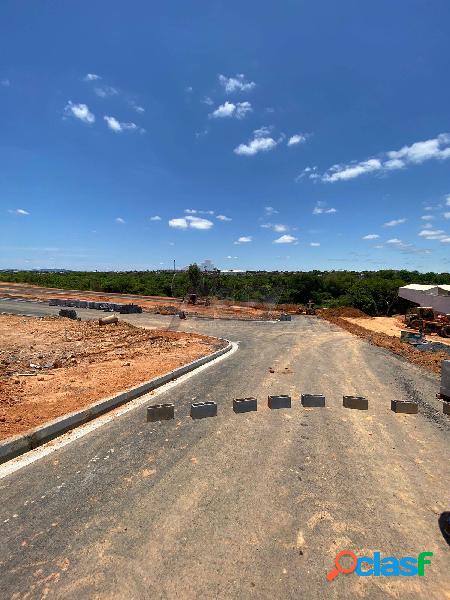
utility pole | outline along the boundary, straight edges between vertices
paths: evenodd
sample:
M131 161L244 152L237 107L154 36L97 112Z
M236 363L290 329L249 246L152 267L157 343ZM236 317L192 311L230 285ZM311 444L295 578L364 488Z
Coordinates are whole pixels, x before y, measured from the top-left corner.
M173 263L174 267L173 265L174 272L175 274L176 268L176 262L174 258Z

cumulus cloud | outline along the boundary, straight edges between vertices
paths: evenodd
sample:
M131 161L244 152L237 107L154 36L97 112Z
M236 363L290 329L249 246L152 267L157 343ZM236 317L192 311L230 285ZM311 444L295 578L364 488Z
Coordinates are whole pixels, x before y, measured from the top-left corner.
M125 224L125 220L121 217L118 217L115 219L116 223L121 224Z
M114 117L105 115L104 118L107 124L108 128L117 133L120 133L126 131L138 131L144 134L145 130L138 127L135 123L131 122L120 122Z
M76 104L69 100L67 104L64 109L64 114L68 116L76 118L83 122L87 124L91 124L95 122L95 117L93 113L89 109L87 105L82 103Z
M429 221L434 220L435 217L432 215L425 215L421 216L421 219L425 221Z
M372 240L380 238L381 237L377 234L368 234L362 237L363 240Z
M15 214L21 216L25 216L30 214L27 210L20 208L16 208L18 209L10 209L8 212L12 214Z
M273 241L273 243L280 244L289 244L293 243L297 241L297 238L291 235L287 234L285 234L278 238Z
M450 212L445 212L444 214L443 212L443 217L446 219L450 219Z
M234 103L226 101L225 103L221 105L214 111L208 116L211 118L221 118L234 117L238 119L243 119L249 113L253 110L249 102L242 102Z
M197 217L190 215L180 218L176 218L169 220L169 226L173 228L184 229L192 228L199 230L207 230L213 227L213 222L207 219Z
M160 216L156 215L150 217L150 221L160 221L162 220Z
M383 226L384 227L393 227L406 222L406 218L402 218L398 219L394 219L384 223Z
M318 242L310 242L310 246L313 247L319 247L321 244Z
M102 78L98 75L93 73L89 73L84 77L84 81L96 81L101 79Z
M232 220L232 219L224 215L220 215L222 214L216 216L216 219L223 222L228 222Z
M236 245L244 243L249 243L253 241L253 240L252 236L240 236L237 241L234 242Z
M260 152L266 152L272 150L277 146L281 139L276 140L272 138L270 133L271 129L267 127L263 127L253 132L253 139L246 144L241 144L234 149L234 154L245 156L252 156Z
M256 86L255 82L247 80L244 74L238 74L233 77L227 77L221 74L219 74L218 78L220 83L223 87L227 93L232 93L238 91L242 92L245 91L250 91Z
M287 145L290 146L296 145L300 143L302 143L306 141L306 136L302 134L293 134L288 140Z
M322 182L331 183L339 181L351 180L365 174L377 172L387 172L402 169L412 165L418 165L429 160L445 160L450 158L450 135L447 133L442 133L435 138L423 141L416 142L410 145L406 145L399 149L382 153L378 157L374 157L361 161L353 161L348 164L335 164L318 177ZM314 179L317 174L315 171L309 173L304 171L302 175Z

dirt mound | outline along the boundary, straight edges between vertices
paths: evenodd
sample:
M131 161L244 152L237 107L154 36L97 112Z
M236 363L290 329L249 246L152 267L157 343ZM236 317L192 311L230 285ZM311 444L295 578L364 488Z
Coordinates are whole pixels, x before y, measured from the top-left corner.
M354 316L348 315L333 316L329 310L320 311L320 316L330 322L360 337L365 339L370 343L387 349L396 354L405 358L411 362L439 374L441 371L441 364L443 360L449 360L449 355L445 352L429 352L421 351L406 343L401 342L399 338L393 337L384 333L371 331L347 320L342 316ZM356 309L347 309L353 311Z
M350 307L338 307L336 308L320 309L317 311L320 316L324 316L325 318L332 317L338 318L339 317L362 318L371 318L367 314L358 309Z
M222 341L202 335L169 331L142 329L121 321L117 324L101 327L94 321L79 322L55 317L35 318L0 314L0 439L19 433L52 419L139 384L212 352L224 345Z

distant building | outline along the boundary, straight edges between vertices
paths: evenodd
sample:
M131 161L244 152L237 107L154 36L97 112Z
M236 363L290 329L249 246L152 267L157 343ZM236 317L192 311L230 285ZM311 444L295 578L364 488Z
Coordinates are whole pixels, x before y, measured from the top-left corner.
M433 285L411 284L399 288L398 296L421 306L428 307L432 307L435 311L446 314L450 314L450 285Z

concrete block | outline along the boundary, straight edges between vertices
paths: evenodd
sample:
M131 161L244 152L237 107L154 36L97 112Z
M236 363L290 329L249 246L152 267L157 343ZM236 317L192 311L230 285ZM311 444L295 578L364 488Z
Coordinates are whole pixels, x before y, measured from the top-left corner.
M164 404L158 404L147 407L147 422L153 422L165 420L169 420L174 419L174 405L169 403Z
M192 403L190 413L191 418L195 419L199 419L209 417L217 416L217 403L209 401L207 402L200 402Z
M268 397L268 406L270 409L291 408L291 397L287 395L273 395Z
M280 314L279 320L282 321L291 321L291 315L289 314Z
M450 416L450 402L444 402L443 405L443 413Z
M233 411L236 413L243 413L253 411L257 411L257 400L251 397L247 398L235 399L233 401Z
M307 407L325 407L325 396L318 394L301 394L301 402L302 406Z
M396 413L411 414L418 414L418 406L417 402L406 400L391 400L391 410Z
M450 399L450 360L444 360L441 364L441 374L440 395Z
M368 410L368 401L365 397L347 396L343 396L343 407L345 408L361 410Z

